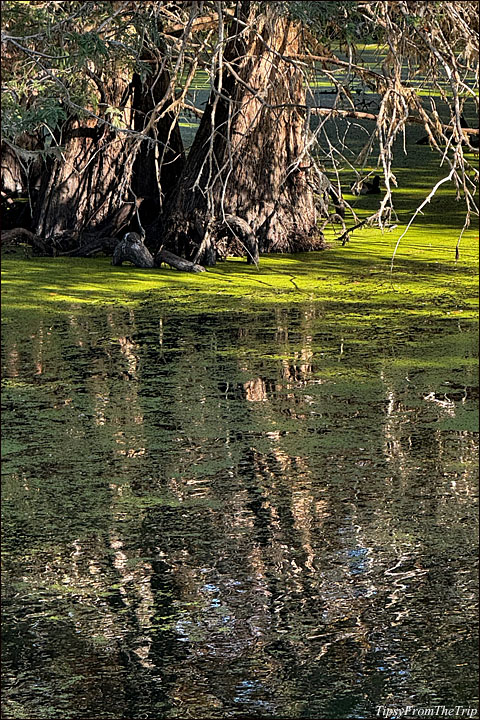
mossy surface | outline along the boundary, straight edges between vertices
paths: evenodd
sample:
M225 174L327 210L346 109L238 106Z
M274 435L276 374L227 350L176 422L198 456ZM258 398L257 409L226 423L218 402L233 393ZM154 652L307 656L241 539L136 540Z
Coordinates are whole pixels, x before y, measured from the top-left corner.
M130 266L112 267L108 258L86 259L5 257L2 262L3 314L6 320L23 311L70 311L73 305L80 309L95 304L137 304L149 298L163 304L187 310L212 309L254 309L259 305L310 300L348 309L360 304L372 319L400 311L417 314L440 314L459 313L473 318L477 307L478 250L475 234L470 231L463 235L459 260L455 261L455 247L458 233L455 216L441 215L445 226L424 222L412 227L400 244L391 275L390 265L396 242L404 226L383 234L375 229L359 230L344 248L330 237L331 249L316 253L262 257L258 269L237 258L228 260L201 274L187 274L168 269L141 270Z
M397 241L414 211L444 174L430 148L412 145L423 128L411 128L408 156L397 155L395 201L397 227L389 232L362 228L342 247L332 227L325 230L331 248L320 253L262 257L258 269L233 258L200 275L112 266L109 259L28 258L24 248L3 255L2 434L5 714L9 717L202 717L251 716L370 717L388 696L403 704L455 706L459 698L476 698L475 575L478 469L478 235L471 227L463 234L458 261L454 251L465 220L451 185L444 185L400 243L391 275L390 264ZM376 210L380 198L345 196L361 219ZM198 74L198 97L208 92L204 76ZM344 190L353 178L347 171L341 175ZM195 122L182 129L194 136Z
M159 303L189 311L204 310L253 309L263 304L301 302L306 299L345 309L361 304L363 314L377 318L401 311L425 315L456 313L471 317L476 314L478 279L478 233L473 226L464 232L456 261L455 248L464 224L465 210L463 203L455 200L455 189L451 183L444 184L417 217L398 247L392 275L390 271L391 260L398 240L415 210L426 198L434 184L448 173L438 166L438 158L430 148L413 144L422 128L409 128L409 143L406 156L400 147L396 157L394 204L397 215L394 230L383 232L374 228L364 228L354 232L349 243L344 247L335 239L341 228L328 226L324 232L331 247L326 251L303 254L262 256L258 268L247 265L244 259L232 258L201 274L186 274L167 268L143 270L130 266L112 267L109 258L84 259L70 258L28 258L26 249L19 248L2 258L3 315L6 319L21 311L61 311L101 304L135 305L149 298ZM374 212L382 196L353 196L345 192L354 176L343 171L341 179L346 199L361 220ZM347 210L347 227L356 222Z

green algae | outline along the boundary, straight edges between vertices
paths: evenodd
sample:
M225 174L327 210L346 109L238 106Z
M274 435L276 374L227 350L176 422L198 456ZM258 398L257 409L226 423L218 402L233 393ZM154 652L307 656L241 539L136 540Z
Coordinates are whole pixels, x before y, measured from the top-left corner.
M112 695L122 706L125 681L152 690L147 702L134 710L118 707L114 716L166 716L158 690L162 671L180 666L192 685L203 665L184 662L183 647L198 648L209 661L221 654L219 679L224 697L254 672L271 674L270 660L256 653L256 626L241 645L255 603L273 595L270 613L273 625L260 625L269 653L287 643L286 662L280 647L272 690L282 686L298 647L313 667L322 648L306 635L332 638L332 665L315 686L315 707L322 707L322 692L330 695L336 666L344 659L344 632L357 639L348 648L348 667L362 668L367 695L370 674L383 695L392 685L383 684L377 650L365 649L361 637L372 636L392 653L389 632L400 622L389 573L405 559L410 586L402 597L401 651L381 665L394 669L405 654L417 663L419 645L427 656L422 677L409 679L408 694L428 683L443 700L453 667L474 655L465 642L440 666L430 626L420 633L415 622L434 595L435 635L445 647L453 635L468 639L473 617L470 566L477 450L474 439L475 345L471 321L449 309L460 304L459 293L445 281L431 292L420 273L425 308L406 313L401 290L386 289L384 301L368 297L372 262L384 273L377 249L363 241L315 255L314 271L309 256L267 258L259 273L238 259L201 276L123 268L122 304L88 302L92 286L100 291L112 269L106 259L85 264L98 274L84 271L85 301L37 299L32 312L9 307L4 337L4 429L17 444L7 443L3 503L5 585L8 595L5 612L7 713L35 717L66 717L68 708L80 707L82 717L99 717L104 694L95 687L118 681L117 647L134 656L146 636L150 644L148 668L132 661ZM242 663L234 666L222 637L242 649ZM266 586L251 559L260 556L273 580ZM153 283L149 292L127 289L131 277ZM425 589L410 571L429 572ZM449 279L455 268L445 258L441 276ZM453 587L448 616L441 613L449 587ZM197 290L214 278L217 284L213 293ZM153 286L163 276L173 278L167 289ZM78 673L88 656L90 670L83 681ZM265 394L245 396L253 382ZM258 276L269 283L256 298ZM290 275L304 292L288 287ZM470 676L461 672L458 679L468 685ZM360 615L368 630L357 631Z
M400 310L405 315L439 317L449 316L476 317L478 277L478 233L470 228L462 235L459 256L456 260L456 246L464 224L464 203L455 201L455 189L452 184L442 185L414 222L396 252L393 275L389 269L396 244L416 208L428 195L435 183L448 173L438 166L439 158L429 146L418 146L414 142L425 133L422 127L410 125L407 129L407 152L403 146L403 137L396 140L395 161L396 185L393 190L395 225L389 232L366 228L356 230L347 246L342 246L336 239L341 229L329 226L324 230L331 249L318 253L262 257L258 268L247 265L244 260L231 258L200 275L187 274L166 268L146 270L129 267L112 267L108 258L83 259L73 258L28 258L24 247L2 257L2 302L4 323L8 323L20 313L27 319L32 312L61 312L107 305L135 306L151 301L185 312L214 309L217 313L234 309L251 312L261 307L304 302L322 303L327 308L356 313L359 324L366 317L370 324L381 323ZM349 170L339 170L345 197L361 220L379 208L379 196L352 196L345 190L355 178ZM327 128L335 143L335 127L348 132L348 144L353 155L360 151L365 140L362 129L371 129L371 123L360 120L354 123L339 118ZM380 66L385 54L385 47L366 42L359 50L368 67ZM198 71L190 88L199 103L209 88L208 73ZM181 125L185 138L193 138L198 121L183 118ZM473 104L466 103L463 113L470 122L476 121ZM327 85L325 78L318 78L313 88ZM347 211L346 223L351 226L355 221ZM472 153L465 153L469 162L475 161ZM372 165L364 171L379 172ZM333 46L342 58L341 47ZM342 74L343 70L333 69L333 73Z
M469 227L462 236L458 261L454 252L464 223L464 205L456 200L453 185L444 185L416 219L401 242L395 256L394 271L390 273L391 261L397 242L416 208L427 196L431 188L446 172L437 166L438 159L429 147L410 145L407 155L398 154L396 171L397 187L392 191L397 218L391 231L382 232L374 228L363 228L354 232L349 243L344 247L337 239L340 228L327 227L325 231L330 248L321 252L303 254L262 256L258 268L247 265L244 259L230 258L201 274L189 274L166 268L143 270L129 266L113 267L105 256L92 259L27 257L23 247L2 257L2 306L5 323L17 312L78 310L96 305L137 305L150 300L184 311L214 308L218 312L230 309L251 311L260 306L309 301L358 312L372 323L400 310L405 314L443 316L450 314L471 318L476 314L478 278L478 233ZM361 220L376 210L379 203L379 196L346 196ZM341 176L344 187L354 178L344 171ZM347 212L347 226L355 222Z
M459 261L455 261L455 235L450 227L443 229L435 226L411 228L397 252L393 275L390 274L390 260L403 226L399 226L396 231L384 234L374 229L359 231L349 245L342 247L331 238L331 249L318 253L262 257L258 270L239 259L230 259L199 275L182 274L170 269L141 270L131 267L113 268L108 258L87 259L28 259L6 258L2 264L2 301L4 318L7 322L12 313L52 310L65 311L95 305L136 305L148 299L179 309L204 309L212 305L217 309L254 309L256 305L295 303L309 301L354 308L361 304L361 315L368 311L370 323L398 310L416 315L460 314L465 317L474 317L477 305L477 283L478 251L473 232L464 233Z
M468 671L476 653L469 640L474 621L473 556L477 470L477 316L478 250L476 232L464 233L457 262L454 249L464 221L452 188L443 188L402 241L390 276L391 255L413 210L440 176L429 148L419 148L396 172L399 185L394 191L399 227L386 233L371 229L358 230L345 247L328 228L329 250L320 253L262 257L258 270L232 258L201 275L111 266L109 259L25 258L22 250L3 257L4 456L5 670L5 713L10 717L66 717L75 707L83 717L158 716L223 716L214 694L203 696L205 661L220 698L232 697L232 688L252 687L251 675L269 678L260 700L274 693L287 715L323 715L332 695L341 698L331 716L352 714L341 705L346 685L360 688L373 708L389 695L453 704L459 687L467 698L476 692ZM195 700L170 688L179 706L167 705L160 691L175 674L186 678ZM361 218L375 209L379 198L347 196ZM132 660L144 635L153 639L147 668ZM408 563L400 601L392 589L401 560ZM185 658L179 646L198 645L201 663ZM132 707L123 701L127 684L142 689ZM264 396L243 396L253 380L266 387ZM236 691L234 715L253 707ZM229 655L221 635L226 634L240 661ZM272 615L265 610L265 596L272 596ZM119 538L125 559L113 551ZM141 588L151 588L153 603Z

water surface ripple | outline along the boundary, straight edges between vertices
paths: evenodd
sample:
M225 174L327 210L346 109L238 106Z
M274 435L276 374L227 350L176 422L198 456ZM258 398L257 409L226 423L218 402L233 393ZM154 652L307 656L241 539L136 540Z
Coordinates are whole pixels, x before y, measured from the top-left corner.
M6 323L3 338L3 658L5 717L28 718L371 718L379 705L472 706L476 698L476 504L478 445L475 414L478 400L475 328L452 320L426 324L415 318L383 333L325 313L315 304L271 308L254 313L234 312L176 316L151 302L136 310L112 308L55 315L33 313L23 324Z

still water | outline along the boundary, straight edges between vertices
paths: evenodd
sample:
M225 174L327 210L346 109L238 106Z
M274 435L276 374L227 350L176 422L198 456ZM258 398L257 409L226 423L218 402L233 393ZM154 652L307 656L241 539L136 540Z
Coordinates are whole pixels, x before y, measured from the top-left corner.
M476 530L478 438L475 414L478 401L476 329L457 319L400 318L388 330L325 313L319 304L260 308L255 312L174 313L150 302L137 309L112 308L28 316L6 322L3 337L3 694L6 718L372 718L378 705L476 706Z

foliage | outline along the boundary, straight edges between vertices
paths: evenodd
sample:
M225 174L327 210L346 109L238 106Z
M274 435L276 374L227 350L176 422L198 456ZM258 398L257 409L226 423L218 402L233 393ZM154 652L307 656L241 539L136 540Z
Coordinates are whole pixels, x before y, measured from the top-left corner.
M358 3L352 3L347 0L326 0L318 2L284 2L285 10L293 18L301 22L313 34L327 44L334 42L340 45L345 44L354 44L360 41L369 41L373 42L376 38L378 29L365 21L362 17L357 7Z
M142 39L132 23L138 14L128 8L129 3L95 2L84 3L70 2L5 2L2 9L2 43L3 47L2 86L4 97L2 104L2 136L13 141L23 132L33 133L43 126L53 132L57 131L68 116L97 114L98 110L98 87L93 76L98 73L105 85L119 72L140 70L145 74L148 70L140 59Z

